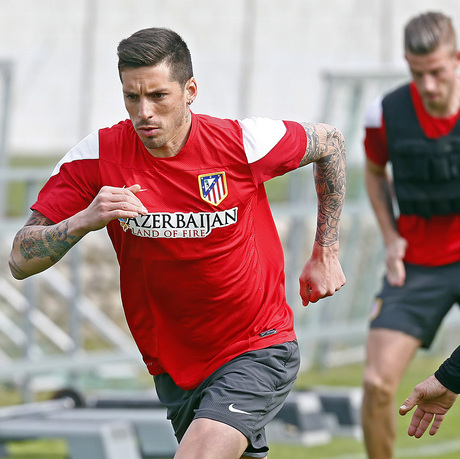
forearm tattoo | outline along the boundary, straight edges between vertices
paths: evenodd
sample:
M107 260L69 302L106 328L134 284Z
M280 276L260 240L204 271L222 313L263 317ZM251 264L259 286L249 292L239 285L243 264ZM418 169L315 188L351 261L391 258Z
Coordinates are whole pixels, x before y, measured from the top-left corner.
M346 155L345 142L343 136L339 130L331 126L315 123L305 123L304 127L307 135L307 150L300 164L301 167L314 161L315 185L318 197L318 219L317 230L315 239L317 243L323 246L330 246L339 240L339 224L346 188Z
M82 237L73 236L68 234L68 220L56 224L39 213L34 212L25 225L17 234L14 241L14 246L18 247L18 252L26 262L38 258L49 258L52 265L60 260ZM20 275L25 274L13 257L10 257L10 266L11 270Z

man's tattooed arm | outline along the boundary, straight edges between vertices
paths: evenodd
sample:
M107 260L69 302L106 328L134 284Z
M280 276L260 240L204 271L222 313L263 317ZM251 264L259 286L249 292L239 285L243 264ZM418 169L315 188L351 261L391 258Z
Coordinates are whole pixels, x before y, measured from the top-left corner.
M325 247L330 246L338 242L339 234L339 222L345 194L346 184L346 156L345 143L342 133L336 128L325 124L313 123L303 123L307 137L307 147L306 152L300 163L301 167L314 161L315 184L318 197L318 222L315 240L318 244Z
M32 215L21 230L17 234L14 240L12 249L9 260L9 265L13 276L17 279L23 279L31 275L44 270L53 265L63 257L82 237L73 236L68 234L68 219L56 224L37 211L33 211Z

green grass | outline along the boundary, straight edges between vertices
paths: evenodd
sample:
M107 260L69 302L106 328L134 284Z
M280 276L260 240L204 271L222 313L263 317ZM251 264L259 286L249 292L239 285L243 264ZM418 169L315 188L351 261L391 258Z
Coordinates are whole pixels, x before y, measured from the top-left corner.
M426 434L420 439L415 439L407 435L407 430L411 416L402 417L397 414L398 435L396 446L396 459L415 458L458 459L460 455L460 450L442 453L442 449L451 442L459 442L460 404L456 404L448 414L436 436L432 437ZM308 447L300 445L278 444L270 444L269 459L356 459L365 458L363 443L359 440L348 438L334 438L331 442L325 445ZM362 371L362 365L350 365L344 367L322 370L312 370L300 374L296 385L296 389L306 389L318 386L337 386L356 387L360 386ZM16 442L9 445L10 457L16 459L64 459L66 455L66 446L64 442L57 440L36 440L25 442ZM414 361L405 377L397 395L397 406L399 406L410 393L415 385L431 374L438 366L443 359L421 354ZM0 403L9 404L15 399L14 391L3 391L0 395ZM395 413L398 411L395 405Z

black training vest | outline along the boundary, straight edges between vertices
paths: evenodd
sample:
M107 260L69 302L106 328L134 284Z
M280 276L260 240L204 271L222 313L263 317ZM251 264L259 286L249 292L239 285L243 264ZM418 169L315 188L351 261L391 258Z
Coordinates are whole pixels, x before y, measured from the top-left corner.
M400 213L408 215L418 215L428 219L433 215L460 214L460 121L459 119L449 135L436 139L427 138L418 121L411 98L409 85L405 85L384 97L382 105L388 143L389 157L393 167L394 182Z

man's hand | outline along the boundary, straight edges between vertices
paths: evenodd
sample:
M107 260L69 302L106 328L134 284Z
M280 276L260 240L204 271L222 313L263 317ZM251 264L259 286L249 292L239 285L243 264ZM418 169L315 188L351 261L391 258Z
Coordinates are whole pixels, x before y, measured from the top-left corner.
M73 216L74 225L86 233L91 231L95 231L104 227L111 221L120 218L134 218L141 214L146 214L147 210L136 195L140 191L141 187L137 184L126 188L111 187L107 186L102 187L98 194L87 208Z
M315 243L312 255L305 265L299 278L300 286L300 295L302 299L302 303L305 307L311 302L316 302L320 299L326 297L331 296L343 286L346 282L345 276L338 260L338 243L328 247L323 247Z
M386 248L387 279L390 285L399 287L404 286L406 274L405 268L403 260L407 249L407 242L403 237L398 237L388 244Z
M439 428L447 412L452 406L457 398L456 394L445 387L432 375L424 381L417 385L414 390L399 409L399 414L404 415L417 405L417 409L413 414L408 431L408 435L420 438L428 428L434 417L434 420L429 432L430 435L435 435Z

